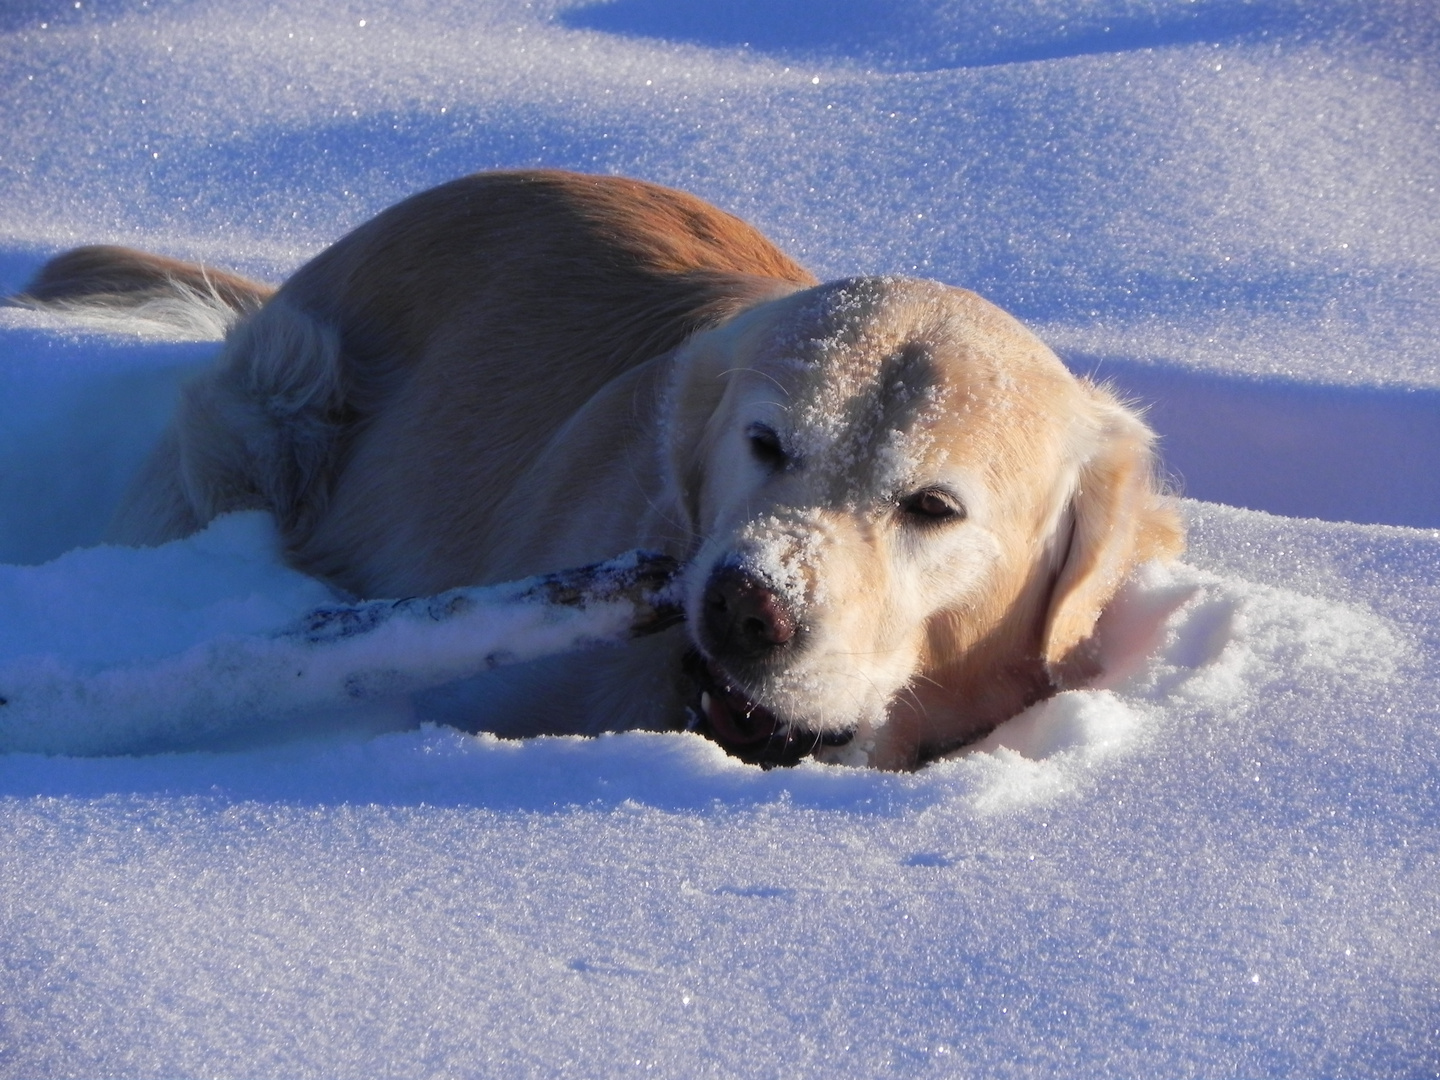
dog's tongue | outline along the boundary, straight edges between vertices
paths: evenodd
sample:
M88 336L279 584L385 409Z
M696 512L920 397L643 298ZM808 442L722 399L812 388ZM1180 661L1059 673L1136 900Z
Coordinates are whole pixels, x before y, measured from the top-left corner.
M712 733L722 743L737 747L746 747L769 741L779 733L779 721L771 712L751 702L732 688L727 687L703 694L701 704Z

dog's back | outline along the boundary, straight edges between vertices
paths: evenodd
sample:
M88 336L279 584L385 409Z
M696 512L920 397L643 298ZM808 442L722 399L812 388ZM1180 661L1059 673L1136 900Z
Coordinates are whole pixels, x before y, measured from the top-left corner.
M495 542L496 508L577 410L626 370L668 351L690 335L774 294L815 282L752 227L687 194L631 180L550 171L475 176L426 192L381 214L302 268L275 299L340 330L349 430L357 433L319 523L296 529L294 550L300 565L358 591L428 591L462 583L487 570L479 556ZM404 514L386 517L386 507L404 507Z
M123 542L155 543L187 533L226 510L263 506L280 520L294 561L357 592L428 590L456 585L460 567L442 552L416 559L434 537L483 548L493 509L551 437L594 393L624 371L669 350L691 334L773 294L816 282L752 227L690 195L633 180L536 170L471 176L415 196L373 218L305 265L279 291L214 270L119 248L85 248L53 259L27 290L29 302L60 307L221 306L237 318L216 369L188 388L174 425L118 515L111 536ZM378 507L406 505L405 520L388 520ZM407 572L386 551L406 551Z

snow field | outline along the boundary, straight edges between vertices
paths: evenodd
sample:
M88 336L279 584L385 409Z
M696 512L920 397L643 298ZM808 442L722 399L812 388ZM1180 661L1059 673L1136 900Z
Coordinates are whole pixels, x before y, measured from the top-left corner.
M13 292L46 255L80 242L125 242L277 279L348 228L405 194L479 168L545 165L627 173L692 190L754 222L823 277L898 271L971 287L1025 319L1073 365L1148 401L1185 494L1192 539L1183 565L1142 574L1107 617L1102 683L1040 704L966 755L905 777L813 765L760 773L691 735L507 741L411 724L404 709L345 716L277 707L270 725L236 717L199 730L173 709L177 685L205 693L228 643L264 638L328 597L283 566L264 518L239 514L186 541L144 552L94 546L125 482L159 433L179 383L215 349L0 310L0 680L124 682L129 711L60 705L27 729L50 754L0 752L0 1076L957 1076L1424 1077L1440 1071L1440 812L1440 536L1437 224L1440 17L1424 2L925 0L707 4L697 1L261 4L245 0L20 0L0 13L0 289Z

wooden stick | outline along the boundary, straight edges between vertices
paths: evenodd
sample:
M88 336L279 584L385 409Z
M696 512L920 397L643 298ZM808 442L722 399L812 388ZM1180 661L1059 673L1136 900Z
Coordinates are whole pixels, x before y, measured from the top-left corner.
M409 716L408 695L508 664L626 640L664 630L684 618L674 580L678 564L666 556L633 551L607 562L500 585L457 589L429 597L328 605L271 635L218 637L161 660L81 671L57 657L21 658L0 668L0 751L82 755L144 753L247 742L278 728L394 728Z

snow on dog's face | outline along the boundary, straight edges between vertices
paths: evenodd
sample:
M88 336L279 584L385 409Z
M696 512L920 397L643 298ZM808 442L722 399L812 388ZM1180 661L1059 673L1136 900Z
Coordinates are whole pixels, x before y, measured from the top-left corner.
M1075 379L1044 346L1007 315L972 294L929 282L872 277L839 282L770 302L691 342L677 357L668 448L672 481L698 540L685 579L687 620L695 648L686 661L696 724L739 756L765 763L808 754L904 768L962 744L1046 694L1083 668L1083 648L1099 612L1136 560L1161 552L1177 533L1151 484L1150 432L1109 396Z

